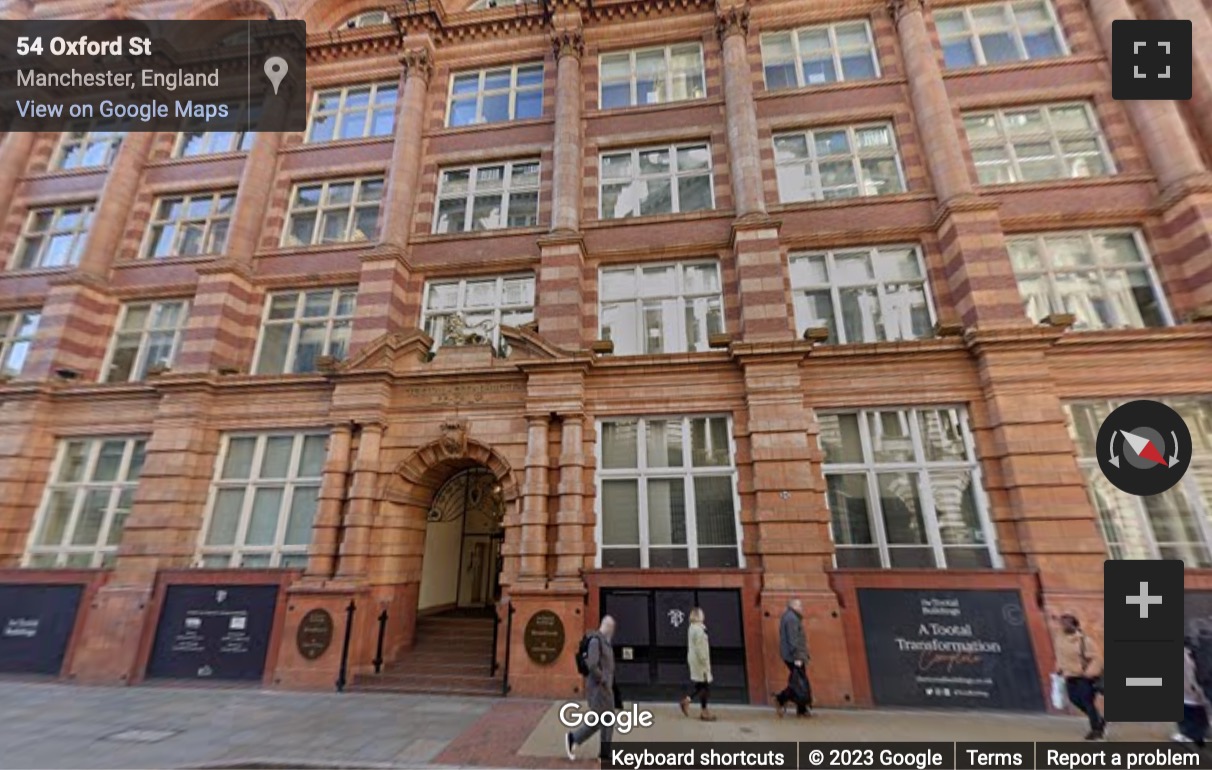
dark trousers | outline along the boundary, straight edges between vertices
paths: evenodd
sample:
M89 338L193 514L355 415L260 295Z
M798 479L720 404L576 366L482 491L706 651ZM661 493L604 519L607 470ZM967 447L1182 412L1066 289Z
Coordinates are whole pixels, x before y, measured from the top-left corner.
M710 687L708 682L702 682L691 680L692 691L687 696L691 701L698 700L703 710L707 710L710 693Z
M1106 723L1095 703L1096 691L1094 681L1084 677L1067 677L1066 682L1067 691L1070 702L1081 711L1087 715L1091 732L1100 733L1104 730Z
M798 715L806 713L812 704L811 686L807 677L806 668L801 672L797 673L797 666L792 662L784 661L789 671L788 685L775 696L779 705L784 705L789 701L795 702ZM805 692L797 694L796 681L797 676L802 676L802 687Z
M1183 718L1178 724L1179 732L1200 747L1204 746L1209 724L1209 718L1208 711L1204 706L1184 703Z

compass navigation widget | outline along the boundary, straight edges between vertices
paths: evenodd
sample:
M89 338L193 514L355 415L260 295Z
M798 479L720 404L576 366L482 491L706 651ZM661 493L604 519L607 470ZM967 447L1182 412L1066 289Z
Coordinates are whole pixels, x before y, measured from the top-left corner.
M1120 490L1138 496L1161 494L1173 486L1185 475L1190 460L1192 444L1189 430L1177 412L1164 404L1147 400L1137 400L1125 404L1114 410L1103 423L1098 433L1096 450L1100 468L1108 480Z

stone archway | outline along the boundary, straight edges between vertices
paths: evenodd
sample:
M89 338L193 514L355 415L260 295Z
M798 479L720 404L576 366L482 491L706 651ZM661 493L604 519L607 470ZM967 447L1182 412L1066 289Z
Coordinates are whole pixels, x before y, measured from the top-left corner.
M442 425L441 437L415 450L394 467L381 492L368 563L370 589L389 609L390 616L401 619L389 632L387 646L390 654L412 644L420 595L429 511L438 490L451 478L463 470L481 468L492 474L498 484L505 511L502 523L504 539L500 547L504 557L499 579L503 591L507 591L517 568L520 488L510 463L491 447L468 436L466 422L448 421Z

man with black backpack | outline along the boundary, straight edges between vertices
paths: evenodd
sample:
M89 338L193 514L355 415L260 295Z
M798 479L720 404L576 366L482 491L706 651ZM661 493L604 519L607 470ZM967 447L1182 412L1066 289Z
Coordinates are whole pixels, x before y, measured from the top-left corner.
M615 712L616 696L614 680L615 664L611 640L615 629L615 620L609 615L604 615L598 629L589 633L581 640L576 656L577 671L585 678L585 689L589 710L597 714L598 718L593 725L584 724L573 731L567 732L564 739L566 756L571 760L576 760L575 749L586 741L596 732L600 730L602 743L610 743L614 725L602 725L602 715Z

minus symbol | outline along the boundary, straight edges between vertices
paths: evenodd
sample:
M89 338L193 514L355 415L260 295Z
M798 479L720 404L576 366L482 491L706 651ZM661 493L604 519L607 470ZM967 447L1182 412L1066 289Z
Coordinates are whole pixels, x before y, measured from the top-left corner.
M1162 677L1126 677L1126 686L1133 687L1161 687L1163 683Z

